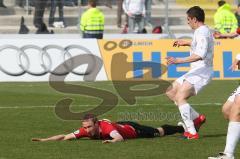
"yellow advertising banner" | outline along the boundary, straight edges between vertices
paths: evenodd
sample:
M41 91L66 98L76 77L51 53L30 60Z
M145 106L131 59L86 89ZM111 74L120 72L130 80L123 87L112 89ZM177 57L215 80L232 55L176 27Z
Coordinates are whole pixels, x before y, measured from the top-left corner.
M170 56L179 58L189 56L189 47L173 47L174 40L128 40L124 40L115 40L111 41L107 40L99 40L98 42L103 60L105 69L109 80L155 80L161 79L166 80L172 80L177 78L186 73L190 68L190 63L173 65L166 66L166 57ZM214 50L214 79L235 79L240 77L240 71L233 71L229 68L237 53L240 53L240 40L228 39L230 40L216 40Z

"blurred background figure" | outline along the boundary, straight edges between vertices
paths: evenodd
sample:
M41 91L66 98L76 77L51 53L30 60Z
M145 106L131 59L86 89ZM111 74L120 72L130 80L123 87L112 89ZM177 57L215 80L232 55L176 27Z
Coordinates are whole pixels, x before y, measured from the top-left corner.
M237 9L235 13L235 15L237 19L238 23L238 27L240 27L240 2L237 7Z
M47 1L49 0L35 0L34 3L35 9L33 22L35 27L38 28L42 27L44 22L43 23L43 18L46 6L47 6Z
M122 19L123 7L122 9L123 0L117 0L117 24L118 28L121 28L122 26Z
M3 8L8 8L4 5L3 1L4 0L0 0L0 7Z
M66 27L66 25L64 19L64 9L63 11L64 4L64 0L51 0L50 8L49 23L49 27L62 27L62 28ZM56 9L58 7L59 15L59 19L56 23L55 19L55 15Z
M218 8L216 13L214 15L214 26L216 31L222 34L228 33L232 33L236 32L237 26L238 28L237 20L234 14L231 10L231 6L223 0L220 0L218 3L219 8Z
M129 29L128 32L131 33L137 33L142 32L142 31L144 28L144 18L146 13L145 4L145 0L124 0L123 3L123 8L124 12L128 15L128 25Z
M151 26L152 27L151 15L152 9L152 0L145 0L146 15L145 18L145 26Z
M128 15L124 13L123 11L123 0L119 0L115 1L117 2L117 27L119 28L126 27L128 24ZM124 22L124 24L122 24L122 16L123 12L124 14L126 16Z
M19 32L17 33L22 34L28 34L30 30L29 29L25 24L25 21L23 16L22 15L21 19Z
M103 37L104 27L105 19L104 15L101 10L100 10L95 6L97 5L96 0L89 0L88 3L88 5L89 9L84 12L81 17L80 27L83 34L83 38L91 38L102 39Z
M27 0L15 0L15 5L20 7L23 8L25 7L23 6L27 6ZM33 1L34 0L28 0L28 5L30 6L34 6Z

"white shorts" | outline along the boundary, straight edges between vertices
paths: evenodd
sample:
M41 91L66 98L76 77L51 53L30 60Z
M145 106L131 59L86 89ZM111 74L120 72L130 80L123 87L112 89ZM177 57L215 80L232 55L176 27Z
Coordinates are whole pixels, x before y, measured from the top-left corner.
M233 102L234 102L235 97L238 95L240 95L240 86L238 86L229 97L228 100L228 101Z
M213 74L213 68L211 67L202 67L198 68L194 68L192 69L188 72L182 76L175 81L182 85L185 80L192 84L194 88L195 94L195 95L198 94L199 91L211 81Z

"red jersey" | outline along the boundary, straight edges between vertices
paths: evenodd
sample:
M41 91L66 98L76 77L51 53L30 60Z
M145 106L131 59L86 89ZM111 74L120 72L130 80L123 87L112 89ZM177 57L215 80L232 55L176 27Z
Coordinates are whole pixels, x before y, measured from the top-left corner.
M111 138L110 134L112 131L116 131L125 139L137 138L137 134L135 130L132 126L123 124L125 125L109 122L111 121L105 120L100 120L98 121L99 129L99 137L102 139L109 139ZM81 128L73 133L78 140L78 138L87 137L92 138L85 130L85 129L81 127Z

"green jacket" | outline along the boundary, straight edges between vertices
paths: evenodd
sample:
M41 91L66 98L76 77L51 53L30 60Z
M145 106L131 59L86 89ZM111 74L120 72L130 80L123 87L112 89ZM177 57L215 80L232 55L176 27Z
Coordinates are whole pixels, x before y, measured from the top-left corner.
M98 9L96 8L90 8L86 12L85 11L81 17L81 22L80 27L82 31L82 32L86 33L95 34L99 33L103 33L104 27L104 22L105 22L103 13Z
M224 5L218 8L216 13L214 15L214 24L215 30L219 31L221 33L231 33L236 32L237 26L238 25L237 20L234 14L231 10L231 6L229 4L225 3Z

